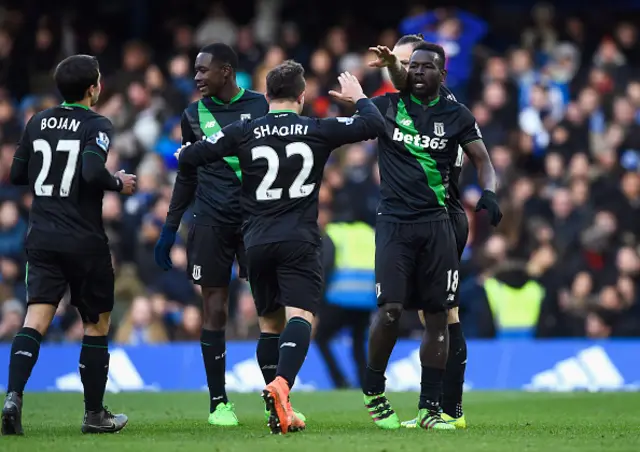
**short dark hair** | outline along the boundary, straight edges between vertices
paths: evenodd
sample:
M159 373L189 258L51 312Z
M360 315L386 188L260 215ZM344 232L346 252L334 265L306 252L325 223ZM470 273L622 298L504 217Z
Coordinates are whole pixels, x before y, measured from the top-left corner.
M395 46L398 46L408 44L414 44L424 42L424 38L422 34L418 33L420 34L411 34L402 36L396 43Z
M428 51L436 53L442 60L444 66L446 59L446 55L445 51L443 47L437 44L428 42L425 41L416 45L413 50L414 52L419 51Z
M94 56L78 54L68 57L60 62L57 66L54 73L54 79L61 96L66 102L71 103L80 101L84 99L89 88L98 84L99 74L99 65L98 61Z
M270 71L266 77L266 81L267 97L271 100L295 100L304 92L306 85L304 76L305 72L303 66L293 60L287 60Z
M235 71L238 67L238 57L236 53L233 48L225 44L221 43L214 43L205 46L201 48L200 53L206 53L212 55L212 61L214 61L223 64L228 65Z

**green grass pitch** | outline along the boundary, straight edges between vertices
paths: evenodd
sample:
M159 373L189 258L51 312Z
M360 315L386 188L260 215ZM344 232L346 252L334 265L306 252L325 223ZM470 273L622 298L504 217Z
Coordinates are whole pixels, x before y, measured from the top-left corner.
M377 429L369 419L363 406L361 393L354 391L336 391L319 393L293 393L292 403L308 417L306 432L279 436L270 435L263 417L263 404L258 394L231 394L242 426L234 428L220 428L207 425L207 393L133 393L108 395L106 401L117 412L125 412L131 421L124 431L116 435L83 436L80 432L82 413L82 396L78 394L43 393L26 395L23 420L26 433L24 437L0 437L0 452L82 452L248 451L254 452L283 451L303 451L341 452L345 451L392 452L400 451L465 452L483 451L500 452L540 451L549 452L597 452L640 451L640 393L594 393L558 394L499 392L472 392L465 396L466 417L471 426L466 430L443 432L416 430L383 431ZM403 421L416 415L417 394L391 393L389 398Z

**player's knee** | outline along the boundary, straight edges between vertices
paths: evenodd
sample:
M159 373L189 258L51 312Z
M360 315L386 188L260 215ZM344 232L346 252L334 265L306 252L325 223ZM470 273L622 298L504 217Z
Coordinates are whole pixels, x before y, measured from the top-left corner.
M400 320L403 308L402 303L387 303L382 306L380 314L385 325L390 325L397 324Z
M449 325L453 324L458 323L460 322L459 317L459 309L458 307L454 307L449 310L447 316L447 321Z
M44 336L46 333L54 317L57 308L54 304L30 304L28 307L26 316L24 322L24 327L30 328L34 329Z
M90 336L108 336L110 328L111 321L111 317L110 313L103 313L99 315L97 323L85 322L84 325L84 331L85 335Z
M429 334L438 335L443 331L447 330L448 320L448 312L445 310L441 311L429 312L423 311L425 326Z
M281 334L285 327L286 323L286 319L285 310L282 308L274 312L266 314L258 318L259 325L261 333L277 334Z
M226 328L228 313L228 288L203 288L203 328L210 330L220 330Z
M312 325L315 317L314 313L305 310L300 308L290 307L285 308L286 317L287 321L292 318L297 317L302 318L307 321Z

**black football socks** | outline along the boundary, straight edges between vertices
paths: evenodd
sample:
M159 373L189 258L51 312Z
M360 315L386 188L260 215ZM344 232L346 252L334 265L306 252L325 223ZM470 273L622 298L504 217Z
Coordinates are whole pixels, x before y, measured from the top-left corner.
M440 404L439 401L443 383L444 369L439 369L422 365L421 386L418 409L427 409L432 412L438 412Z
M447 363L449 347L449 337L446 319L446 312L441 313L425 315L425 320L426 326L423 336L420 348L420 359L422 368L421 377L421 387L419 403L419 409L427 409L432 412L439 411L443 385L443 380Z
M275 379L279 358L280 334L266 333L261 333L257 344L256 353L256 357L266 385L269 384Z
M79 362L79 371L84 390L85 411L100 412L103 408L103 400L108 377L109 365L108 339L107 336L84 336L83 339Z
M219 403L227 404L228 400L225 387L226 353L225 330L214 331L202 329L201 334L201 346L210 397L210 413L214 412Z
M303 318L299 317L293 317L287 323L280 337L279 344L279 357L276 375L285 379L288 383L291 389L299 372L306 358L311 339L311 324Z
M370 330L368 348L368 356L367 365L364 377L363 388L363 393L370 396L380 394L385 391L385 379L384 374L388 365L389 359L397 341L400 325L399 318L392 318L383 310L379 310L375 317Z
M448 325L449 335L449 355L446 367L443 386L442 408L445 413L451 417L458 418L463 415L462 402L463 389L467 358L467 344L460 323L456 323Z
M31 373L33 368L38 359L42 335L35 329L25 327L20 330L15 337L12 344L9 371L9 378L7 392L17 392L21 397Z

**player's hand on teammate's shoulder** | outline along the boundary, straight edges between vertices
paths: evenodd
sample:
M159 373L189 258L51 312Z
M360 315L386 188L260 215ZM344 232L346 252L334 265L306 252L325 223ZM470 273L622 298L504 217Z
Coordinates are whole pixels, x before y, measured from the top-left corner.
M122 181L122 188L120 193L127 195L131 195L135 192L137 183L136 179L137 179L136 175L131 174L127 174L123 169L115 173L115 177Z
M357 101L366 97L360 84L356 77L348 72L343 72L338 78L341 90L340 92L333 90L329 91L329 95L337 99L347 102L355 104Z
M368 62L368 66L378 68L388 67L394 65L396 61L397 57L391 51L387 46L383 46L379 45L368 49L376 55L376 60Z

